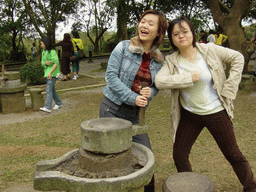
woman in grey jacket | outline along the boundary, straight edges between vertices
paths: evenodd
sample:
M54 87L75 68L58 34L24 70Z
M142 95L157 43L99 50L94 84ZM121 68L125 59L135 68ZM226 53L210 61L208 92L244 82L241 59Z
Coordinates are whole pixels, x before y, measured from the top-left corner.
M112 52L109 59L105 78L107 83L107 84L103 91L104 97L100 106L100 117L116 117L125 119L130 121L134 124L138 124L139 107L146 107L148 104L148 100L151 100L153 96L157 94L158 91L155 86L154 81L155 76L162 66L162 63L164 59L161 53L157 48L163 41L167 28L167 21L163 13L153 10L148 10L142 14L141 18L140 18L137 30L137 36L132 38L131 40L126 40L119 43ZM151 149L151 148L147 133L139 135L133 136L133 141L144 145ZM145 192L154 191L154 179L152 179L151 183L145 187ZM146 83L146 87L142 88L142 83Z
M172 48L176 51L171 55L167 56L162 68L156 76L155 82L158 89L171 89L171 121L174 132L174 139L173 156L178 172L191 172L192 168L188 159L192 147L203 128L206 127L212 135L226 158L232 166L244 188L244 191L256 192L256 183L250 165L239 149L236 140L231 120L233 117L233 100L235 99L240 81L244 63L244 58L239 52L212 44L202 44L196 43L196 38L194 29L191 23L187 18L181 17L169 22L168 33ZM229 77L226 79L223 63L229 64L231 67Z

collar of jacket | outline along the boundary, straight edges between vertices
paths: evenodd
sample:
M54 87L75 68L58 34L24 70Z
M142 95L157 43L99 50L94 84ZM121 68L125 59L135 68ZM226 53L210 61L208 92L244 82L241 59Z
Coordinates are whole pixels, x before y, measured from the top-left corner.
M196 42L196 47L198 50L202 55L206 62L207 60L206 56L209 48L209 46L212 46L210 45L214 46L214 44L212 43L208 44L200 43ZM179 51L180 50L176 51L172 54L171 55L171 60L172 60L174 64L178 66L178 57Z
M138 36L131 38L129 47L129 51L131 51L133 53L141 54L141 56L144 52L144 50ZM157 62L161 62L160 63L164 61L164 58L162 54L159 49L155 46L153 46L150 53L150 57L151 59L154 58Z

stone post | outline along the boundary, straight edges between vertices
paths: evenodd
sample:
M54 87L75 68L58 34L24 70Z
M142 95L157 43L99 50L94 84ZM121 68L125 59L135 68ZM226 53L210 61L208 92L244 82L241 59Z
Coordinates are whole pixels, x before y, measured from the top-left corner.
M43 89L41 88L31 88L30 90L29 88L32 104L32 109L35 110L39 110L39 108L44 106L44 102L43 95L42 96Z
M89 49L89 61L87 62L92 63L93 62L92 57L92 46L90 46Z

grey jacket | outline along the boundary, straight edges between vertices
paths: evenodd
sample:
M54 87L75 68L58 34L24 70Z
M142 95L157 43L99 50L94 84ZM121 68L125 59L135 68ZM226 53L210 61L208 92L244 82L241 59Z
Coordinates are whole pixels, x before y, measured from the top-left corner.
M196 47L202 55L209 67L214 82L213 87L217 92L219 98L228 114L231 120L233 117L233 101L236 97L240 81L241 81L242 72L244 65L244 58L242 54L237 51L219 46L212 43L206 44L200 43L196 43ZM177 51L172 54L167 56L162 68L156 76L155 81L156 87L159 89L171 89L171 126L174 132L174 142L177 128L179 123L180 117L180 108L181 110L179 99L180 89L193 86L192 76L190 72L181 74L179 74L178 69L179 64L177 57L179 52ZM228 78L226 78L225 72L223 64L230 64L231 68L229 74L230 74Z

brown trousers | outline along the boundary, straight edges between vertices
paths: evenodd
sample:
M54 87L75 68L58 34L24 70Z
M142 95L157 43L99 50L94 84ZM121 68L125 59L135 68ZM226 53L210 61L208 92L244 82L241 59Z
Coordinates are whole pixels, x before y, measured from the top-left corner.
M189 155L192 147L203 128L206 127L209 131L217 143L220 149L226 158L232 166L237 176L244 188L244 191L249 192L256 192L256 182L253 176L251 168L248 162L239 149L236 141L232 123L225 110L219 112L214 114L206 115L198 115L194 114L182 109L180 122L177 130L176 137L173 150L173 156L178 173L179 172L193 172L189 160Z

